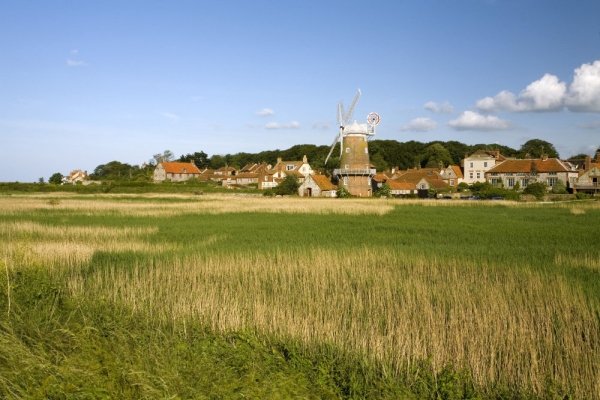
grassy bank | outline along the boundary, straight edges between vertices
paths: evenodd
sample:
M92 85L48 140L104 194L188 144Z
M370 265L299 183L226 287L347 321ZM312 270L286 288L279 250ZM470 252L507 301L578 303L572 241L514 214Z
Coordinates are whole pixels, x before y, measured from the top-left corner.
M4 275L1 281L0 311L9 317L2 324L3 394L17 398L68 389L83 398L98 389L97 397L126 395L136 397L358 397L495 398L501 396L599 398L600 254L595 239L600 221L599 203L531 204L460 202L417 202L386 200L273 199L205 196L123 196L14 195L0 198L0 234Z

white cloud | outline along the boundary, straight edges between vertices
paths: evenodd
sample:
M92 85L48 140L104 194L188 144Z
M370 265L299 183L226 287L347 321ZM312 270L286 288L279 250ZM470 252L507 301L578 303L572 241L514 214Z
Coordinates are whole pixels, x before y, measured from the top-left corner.
M315 121L312 125L312 129L323 129L325 130L330 128L330 122L328 121Z
M84 61L67 59L67 65L70 67L74 67L85 66L87 65Z
M435 102L432 101L428 102L424 105L424 109L431 111L435 113L443 113L448 114L453 112L454 110L453 106L448 102L447 101L440 105Z
M69 52L72 54L78 54L78 50L76 49L74 49Z
M468 130L491 131L498 130L506 130L514 128L514 124L510 121L500 119L494 116L484 116L472 111L464 111L457 119L449 121L447 125L454 129L459 131Z
M265 129L273 130L278 129L296 129L300 128L301 124L300 123L296 121L292 121L291 123L280 123L272 122L265 125Z
M255 113L256 115L263 116L273 115L275 114L273 110L268 108L263 108L263 109Z
M592 130L600 128L600 121L595 121L597 122L586 123L582 123L578 125L579 128L586 129L590 129Z
M436 122L429 118L417 118L412 120L407 124L399 128L403 131L424 132L434 130L437 126Z
M178 115L166 112L164 112L160 114L162 115L162 116L174 122L175 122L179 121L180 117Z
M569 88L569 93L566 99L566 104L569 110L575 112L600 112L600 59L591 64L582 64L580 68L575 69L574 79Z
M534 112L553 111L560 111L564 106L564 100L566 92L566 84L559 81L557 77L546 73L542 78L532 83L517 96L510 92L505 90L500 92L492 98L488 97L481 99L476 102L476 106L480 111L489 112L504 110L519 112L536 111Z

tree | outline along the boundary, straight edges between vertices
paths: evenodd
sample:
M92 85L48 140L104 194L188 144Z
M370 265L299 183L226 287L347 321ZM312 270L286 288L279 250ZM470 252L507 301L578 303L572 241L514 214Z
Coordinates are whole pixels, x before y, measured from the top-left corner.
M55 173L50 177L48 181L50 184L54 184L59 185L62 183L62 178L63 178L62 174L57 172L58 173Z
M40 184L44 184L45 182L43 177L41 177L38 179L38 183Z
M218 169L222 167L226 166L226 161L224 157L220 155L213 155L210 159L210 167L213 169Z
M153 158L148 162L152 165L157 165L159 161L160 158L162 158L164 162L168 162L173 160L174 159L174 155L170 150L166 150L162 153L158 153L153 155Z
M193 160L195 165L200 169L208 168L210 162L207 154L202 151L196 152L189 154L183 155L176 161L181 162L190 162Z
M386 170L390 167L389 166L380 152L377 152L376 154L371 157L370 161L375 167L377 171L382 171Z
M383 197L391 197L391 188L389 184L385 183L383 183L383 184L379 189L375 191L374 196L378 198Z
M296 175L287 175L279 185L275 189L276 195L297 195L300 184Z
M543 140L539 139L531 139L523 144L520 149L519 154L520 158L524 158L528 153L530 158L540 158L542 154L547 154L549 158L559 158L559 155L553 144Z
M588 154L582 153L575 155L568 158L569 161L576 160L582 160L586 159L587 156L588 158Z
M438 168L441 162L444 166L451 165L453 162L452 158L449 152L442 144L438 143L434 143L426 148L424 154L419 155L415 160L418 165L420 163L421 167L434 168Z

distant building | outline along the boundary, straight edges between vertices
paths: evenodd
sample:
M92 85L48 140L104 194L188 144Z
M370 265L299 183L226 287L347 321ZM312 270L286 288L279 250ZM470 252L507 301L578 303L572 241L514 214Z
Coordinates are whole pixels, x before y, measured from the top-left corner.
M258 187L260 189L275 188L286 176L291 175L297 176L300 183L303 183L308 176L314 173L313 169L308 163L306 155L304 155L302 161L284 161L280 158L277 159L277 163L273 168L259 172Z
M88 179L88 175L87 171L78 170L74 170L68 175L70 176L63 176L62 181L63 184L75 184L78 182L82 182L87 180Z
M518 183L521 188L525 188L530 184L536 182L542 182L548 184L548 191L559 180L563 181L568 188L570 184L575 182L579 174L575 168L565 162L555 158L549 158L544 153L540 159L508 159L492 168L486 172L486 180L494 185L502 184L505 188L511 189Z
M485 173L497 165L505 161L505 157L501 155L499 151L478 150L471 155L465 154L465 158L462 160L463 176L464 182L470 185L476 182L485 182Z
M337 186L335 185L324 175L310 174L304 181L300 186L298 190L299 196L304 197L337 197Z
M180 162L164 162L161 157L153 173L153 181L156 183L162 182L168 179L173 182L177 182L186 181L191 178L200 178L201 172L195 165L193 159L190 163Z

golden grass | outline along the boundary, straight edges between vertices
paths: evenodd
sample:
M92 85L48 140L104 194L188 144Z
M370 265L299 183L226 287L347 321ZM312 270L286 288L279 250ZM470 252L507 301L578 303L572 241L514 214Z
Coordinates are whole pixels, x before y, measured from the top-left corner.
M99 296L127 304L144 315L165 320L197 319L209 324L218 331L252 328L284 337L300 339L307 345L326 342L362 353L381 362L394 365L399 373L407 374L412 363L430 357L436 368L451 364L468 367L477 383L501 382L541 392L549 374L565 385L574 385L578 394L600 393L599 352L600 331L594 309L577 289L558 276L547 278L523 267L508 269L459 260L437 261L421 256L386 253L364 248L347 257L325 250L315 249L302 253L281 253L272 257L259 254L192 256L147 265L136 263L131 271L109 268L97 271L90 278L74 272L68 280L75 296Z

